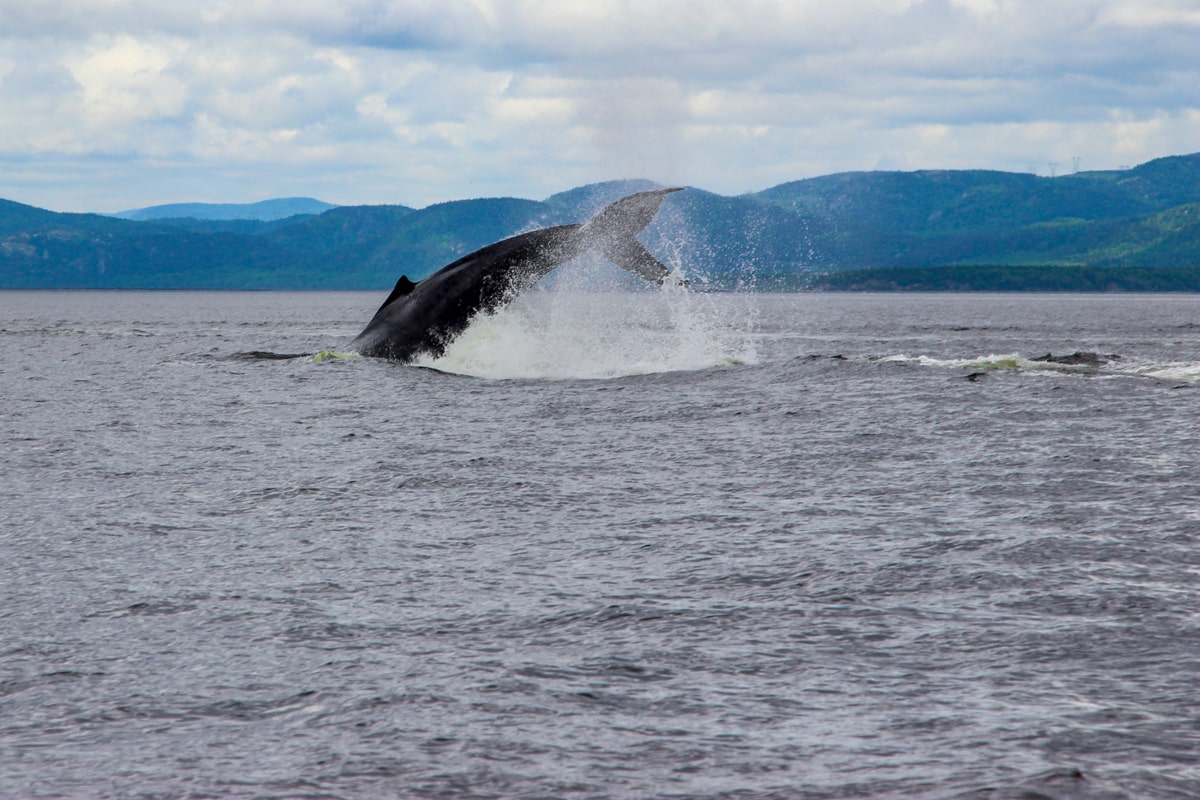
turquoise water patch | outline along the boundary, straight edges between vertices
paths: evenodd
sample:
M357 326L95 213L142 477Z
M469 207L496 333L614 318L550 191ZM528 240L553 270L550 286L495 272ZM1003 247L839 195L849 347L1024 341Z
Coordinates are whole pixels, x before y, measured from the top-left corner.
M313 363L321 363L332 360L348 360L360 357L358 353L333 350L322 350L312 357Z

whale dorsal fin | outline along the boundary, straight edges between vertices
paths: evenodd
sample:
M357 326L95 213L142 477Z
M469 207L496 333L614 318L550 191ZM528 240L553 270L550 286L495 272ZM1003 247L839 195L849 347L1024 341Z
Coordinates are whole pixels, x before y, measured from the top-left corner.
M392 291L385 301L381 304L380 309L381 310L397 299L405 296L412 292L416 285L415 283L408 279L406 275L402 275L396 283Z

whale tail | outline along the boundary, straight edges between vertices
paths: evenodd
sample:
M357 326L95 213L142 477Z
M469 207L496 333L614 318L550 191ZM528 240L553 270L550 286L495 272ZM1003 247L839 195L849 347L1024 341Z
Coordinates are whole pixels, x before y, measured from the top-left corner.
M647 250L636 237L655 217L663 200L667 194L681 190L681 187L640 192L621 199L603 208L581 227L580 232L589 249L594 249L619 266L652 282L661 283L671 271Z

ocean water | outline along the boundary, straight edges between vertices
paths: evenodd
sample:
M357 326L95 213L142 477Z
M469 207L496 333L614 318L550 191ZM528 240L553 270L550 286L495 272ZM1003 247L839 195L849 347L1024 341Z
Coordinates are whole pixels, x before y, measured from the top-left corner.
M1200 434L1200 298L1193 296L907 295L708 295L679 290L659 293L532 292L499 316L479 321L441 360L411 367L367 359L262 359L243 354L335 351L357 333L382 297L373 294L0 293L0 798L1192 798L1200 796Z

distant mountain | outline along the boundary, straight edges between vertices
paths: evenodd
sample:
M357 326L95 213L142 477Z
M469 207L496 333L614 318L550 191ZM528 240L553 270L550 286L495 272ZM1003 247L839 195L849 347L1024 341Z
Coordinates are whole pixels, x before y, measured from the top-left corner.
M695 189L670 195L641 239L665 264L682 267L695 286L717 289L894 289L898 288L1140 290L1200 291L1200 154L1154 160L1130 170L1080 173L1054 178L990 171L849 172L787 183L753 194L730 198ZM87 214L61 214L0 199L0 288L388 289L401 273L417 280L466 253L521 231L586 220L596 209L624 195L657 186L647 181L616 181L575 188L540 201L500 198L453 201L418 210L402 206L346 206L276 218L167 218L142 221ZM180 210L194 205L157 207Z
M336 207L322 201L305 197L272 199L246 204L180 203L161 205L120 212L111 216L138 221L176 219L217 220L248 220L271 221L299 215L317 215Z

